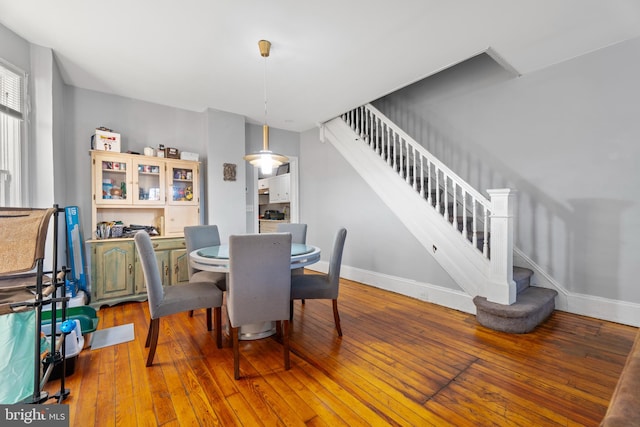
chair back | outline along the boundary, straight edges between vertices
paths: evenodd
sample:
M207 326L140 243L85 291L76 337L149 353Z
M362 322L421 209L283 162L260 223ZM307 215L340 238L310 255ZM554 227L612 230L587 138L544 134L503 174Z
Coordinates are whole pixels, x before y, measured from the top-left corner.
M56 212L56 208L41 209L19 208L0 208L0 257L0 275L19 273L33 270L39 260L43 260L45 256L45 245L48 228L51 216Z
M190 226L184 227L184 233L187 255L196 250L206 247L220 245L220 239L218 227L217 225L199 225L197 226ZM189 265L188 271L189 279L197 270Z
M277 232L288 232L292 234L292 243L301 244L306 244L307 224L295 223L278 223L277 228Z
M329 265L328 273L327 275L329 283L337 289L339 282L343 250L347 232L346 228L340 228L335 236L333 249Z
M291 273L291 233L268 233L264 234L232 235L229 239L229 270L227 294L227 310L232 327L261 322L281 320L288 320L290 311Z
M164 298L164 291L155 253L149 236L145 231L140 231L134 236L135 245L141 262L147 291L150 314L152 319L160 317L157 312Z

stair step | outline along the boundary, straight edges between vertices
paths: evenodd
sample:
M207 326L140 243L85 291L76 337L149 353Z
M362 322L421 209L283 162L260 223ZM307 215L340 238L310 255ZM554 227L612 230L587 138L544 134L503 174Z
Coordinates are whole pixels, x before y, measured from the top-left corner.
M534 272L528 268L513 266L513 279L516 283L517 293L520 293L530 286L530 280Z
M555 297L558 293L554 290L545 288L529 286L517 295L515 304L505 305L487 301L486 297L476 296L473 300L477 310L476 318L481 325L494 330L510 333L526 333L530 332L547 319L555 309Z

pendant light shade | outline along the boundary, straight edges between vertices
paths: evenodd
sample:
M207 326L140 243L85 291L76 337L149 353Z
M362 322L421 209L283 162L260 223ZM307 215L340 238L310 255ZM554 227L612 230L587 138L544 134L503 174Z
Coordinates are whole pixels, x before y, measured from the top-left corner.
M289 160L286 156L275 153L269 150L269 127L267 124L267 108L266 63L266 58L269 56L271 43L266 40L260 40L258 43L261 56L265 59L264 86L264 91L265 119L263 127L263 149L257 152L245 155L244 159L254 166L260 167L263 174L268 174L272 173L273 168L277 167Z

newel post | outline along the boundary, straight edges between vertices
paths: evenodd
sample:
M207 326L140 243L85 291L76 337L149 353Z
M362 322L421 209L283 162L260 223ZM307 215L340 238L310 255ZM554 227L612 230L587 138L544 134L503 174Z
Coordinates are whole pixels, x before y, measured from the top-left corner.
M490 270L489 279L486 285L484 295L488 301L508 305L515 303L517 290L513 277L514 224L514 215L516 199L515 191L510 189L490 189L488 190L492 207L490 234L491 243Z

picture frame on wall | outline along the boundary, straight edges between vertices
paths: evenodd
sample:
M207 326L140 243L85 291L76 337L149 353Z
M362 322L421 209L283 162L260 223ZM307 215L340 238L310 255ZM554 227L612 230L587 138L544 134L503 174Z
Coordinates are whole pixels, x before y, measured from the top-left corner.
M235 181L236 179L236 164L227 163L223 163L223 180L226 181Z

